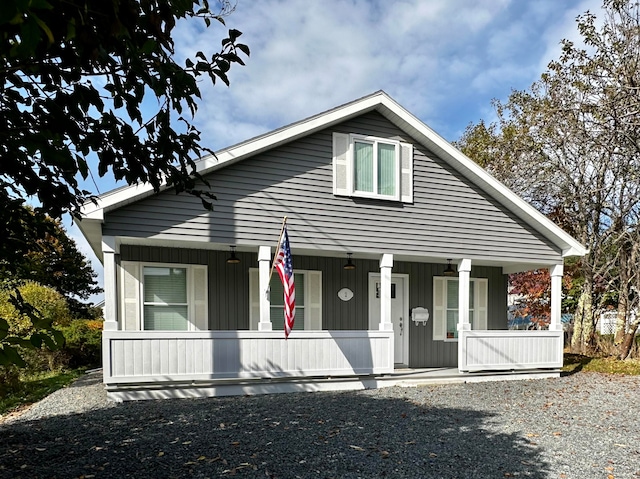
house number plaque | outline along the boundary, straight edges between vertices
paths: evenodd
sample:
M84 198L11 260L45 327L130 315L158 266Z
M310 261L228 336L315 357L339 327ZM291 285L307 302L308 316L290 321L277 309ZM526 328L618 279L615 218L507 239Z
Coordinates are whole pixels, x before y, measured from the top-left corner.
M338 291L338 296L341 300L346 302L347 301L351 300L353 298L354 294L349 288L343 288Z

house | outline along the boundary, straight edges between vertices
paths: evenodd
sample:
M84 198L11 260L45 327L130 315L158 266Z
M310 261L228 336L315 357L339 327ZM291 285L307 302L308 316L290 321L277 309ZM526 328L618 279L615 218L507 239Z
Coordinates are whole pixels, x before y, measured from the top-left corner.
M403 371L443 371L467 381L491 371L519 377L527 373L557 375L562 364L561 283L564 257L584 255L586 248L497 181L382 91L228 148L198 161L197 170L208 179L217 198L213 211L204 211L199 199L167 189L156 194L146 185L129 186L107 193L84 207L80 227L98 256L103 258L105 279L104 380L109 396L114 400L376 387ZM551 271L552 311L550 328L543 331L507 331L507 273L548 267ZM295 328L287 341L283 333L282 291L277 274L269 281L272 257L285 215L294 259L297 310ZM232 251L236 261L227 262Z

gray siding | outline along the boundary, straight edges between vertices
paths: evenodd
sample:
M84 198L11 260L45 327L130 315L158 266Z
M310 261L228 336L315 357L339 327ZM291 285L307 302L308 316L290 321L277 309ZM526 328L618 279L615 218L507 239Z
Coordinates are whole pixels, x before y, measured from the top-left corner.
M205 212L197 198L166 191L108 213L103 229L105 235L198 240L217 243L250 245L271 244L278 235L282 217L287 214L292 246L327 250L401 254L449 257L466 257L476 260L540 261L550 263L561 261L560 250L430 152L418 144L378 113L373 112L229 166L208 176L217 199L214 212ZM332 131L373 135L414 143L414 204L333 196L332 191Z
M249 330L249 268L257 266L257 254L240 252L236 254L241 260L240 264L226 264L226 260L229 256L229 251L218 251L139 246L121 245L120 260L168 263L195 264L208 265L208 296L209 328L215 330Z
M238 252L241 263L236 265L226 265L227 252L122 245L120 260L191 264L204 264L208 266L210 328L214 330L249 330L249 268L257 267L257 254ZM368 326L368 272L379 272L378 261L354 259L356 270L344 271L345 258L294 256L294 269L322 271L323 305L323 329L334 330L366 330ZM457 363L457 342L432 341L432 323L418 327L412 321L409 325L409 367L455 367ZM395 262L393 273L409 274L409 309L422 306L433 312L433 276L441 275L444 266L424 263ZM507 329L507 279L498 267L472 267L471 277L488 278L489 295L488 302L488 329ZM355 292L352 301L345 302L338 299L337 292L345 286Z

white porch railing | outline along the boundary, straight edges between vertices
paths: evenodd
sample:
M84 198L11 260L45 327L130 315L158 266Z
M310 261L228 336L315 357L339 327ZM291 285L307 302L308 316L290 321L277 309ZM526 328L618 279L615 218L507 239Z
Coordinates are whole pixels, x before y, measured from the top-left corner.
M459 359L459 371L468 372L486 370L521 370L543 368L561 368L563 364L563 331L516 331L493 330L489 331L459 331L460 350Z
M281 331L211 331L189 332L117 331L103 331L103 367L105 384L199 381L228 378L290 377L380 374L393 372L393 331L294 331L287 341Z

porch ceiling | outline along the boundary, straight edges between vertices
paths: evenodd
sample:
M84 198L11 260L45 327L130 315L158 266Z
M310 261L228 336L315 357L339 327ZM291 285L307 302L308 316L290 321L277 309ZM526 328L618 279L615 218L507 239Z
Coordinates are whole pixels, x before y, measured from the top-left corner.
M346 252L353 253L353 259L359 259L380 260L383 253L393 253L395 262L414 262L440 264L446 265L449 257L455 265L460 258L453 256L445 256L431 255L427 252L422 253L416 252L412 254L400 254L385 250L378 253L353 249L348 250L342 249L315 249L291 247L293 255L346 258ZM187 239L181 240L153 238L116 237L116 245L118 249L120 245L137 245L223 251L228 251L231 244L196 241ZM502 259L475 257L470 257L473 266L481 266L502 267L505 274L551 267L555 265L542 262ZM258 253L258 248L265 244L251 244L235 243L237 252L249 252ZM275 241L271 246L273 252L276 246ZM102 254L97 254L100 259Z

